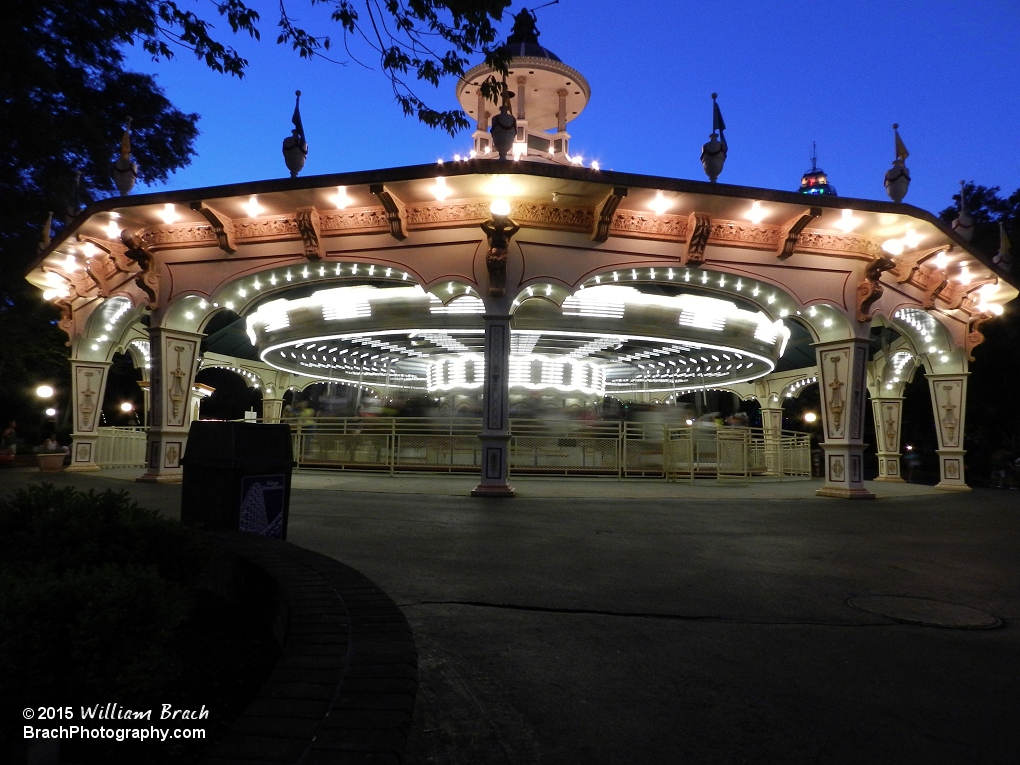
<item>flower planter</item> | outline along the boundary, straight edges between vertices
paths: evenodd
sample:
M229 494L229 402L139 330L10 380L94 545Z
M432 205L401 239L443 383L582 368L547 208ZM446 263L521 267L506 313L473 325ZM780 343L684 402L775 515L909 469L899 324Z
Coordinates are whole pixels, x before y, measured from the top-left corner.
M40 471L43 472L59 472L63 470L64 466L65 454L61 452L59 453L40 453L36 455Z

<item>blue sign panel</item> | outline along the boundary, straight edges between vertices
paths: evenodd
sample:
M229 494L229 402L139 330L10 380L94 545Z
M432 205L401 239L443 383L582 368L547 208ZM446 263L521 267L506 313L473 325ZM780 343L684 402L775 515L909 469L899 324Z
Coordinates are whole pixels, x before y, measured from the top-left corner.
M285 495L285 475L250 476L242 477L242 498L239 522L239 530L277 539L283 539L283 530Z

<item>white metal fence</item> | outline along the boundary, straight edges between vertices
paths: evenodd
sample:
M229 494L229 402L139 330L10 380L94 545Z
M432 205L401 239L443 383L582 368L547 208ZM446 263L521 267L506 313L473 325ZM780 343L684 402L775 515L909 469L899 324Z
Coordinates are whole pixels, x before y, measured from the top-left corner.
M100 427L98 431L98 438L96 444L96 464L103 468L126 467L144 467L147 435L145 428L114 427Z
M515 419L511 421L510 471L519 474L598 475L659 478L676 481L710 476L721 481L744 481L754 476L809 477L811 473L810 435L787 431L774 435L752 428L671 427L656 423L627 423L605 421ZM319 418L290 423L295 459L299 467L339 470L375 470L389 472L452 472L473 473L479 471L481 420L469 418L370 418ZM102 467L145 467L146 428L100 427L96 463Z
M690 481L696 476L714 477L720 480L746 480L753 476L810 477L810 439L808 434L788 432L767 437L763 430L737 427L715 428L693 427L673 428L654 423L626 423L604 421L516 419L511 422L510 471L519 474L606 475L621 477L652 477ZM291 423L296 461L300 467L348 470L475 472L480 468L480 420L465 418L372 418L322 418Z

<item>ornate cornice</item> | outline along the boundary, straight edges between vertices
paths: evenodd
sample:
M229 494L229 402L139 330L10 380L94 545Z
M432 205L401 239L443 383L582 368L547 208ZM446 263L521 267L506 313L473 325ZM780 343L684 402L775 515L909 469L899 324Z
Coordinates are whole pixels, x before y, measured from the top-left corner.
M424 230L436 228L469 226L479 224L491 217L488 201L457 200L407 206L407 225L413 230ZM535 203L512 202L510 216L515 222L534 228L588 232L592 230L595 218L592 210L586 208L566 207Z
M686 238L688 227L688 216L674 215L657 215L627 210L616 212L613 218L610 230L610 235L617 236L675 241L681 241Z
M476 226L489 218L489 200L462 199L406 204L406 224L409 231ZM617 209L612 216L607 235L612 236L685 243L692 229L688 215L656 215L650 212ZM595 229L596 211L590 208L512 201L511 217L521 225L533 228L568 231L590 235ZM808 228L799 234L795 252L849 256L870 261L882 255L880 243L875 239L861 235L836 233ZM340 210L318 211L322 237L391 232L391 217L381 205ZM778 248L783 236L782 226L711 219L708 245L767 250ZM149 227L140 233L146 246L155 249L216 246L218 239L212 227L204 223L184 223ZM301 240L296 214L233 219L235 238L238 243Z
M387 213L382 207L363 207L339 210L320 211L320 219L323 236L333 236L345 234L378 233L388 233L390 229Z
M154 249L163 249L178 246L207 246L217 244L217 238L211 225L190 223L149 227L140 232L143 243L148 247Z
M720 220L712 222L709 238L710 244L775 250L780 240L781 231L778 227L742 224L732 221Z

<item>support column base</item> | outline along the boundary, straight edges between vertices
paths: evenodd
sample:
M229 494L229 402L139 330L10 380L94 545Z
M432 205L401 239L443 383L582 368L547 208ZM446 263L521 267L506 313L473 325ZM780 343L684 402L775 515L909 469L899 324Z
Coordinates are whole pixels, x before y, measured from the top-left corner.
M95 464L77 465L72 464L64 468L64 472L98 472L102 469L100 466Z
M140 482L164 484L181 483L183 479L183 473L177 473L173 474L167 473L157 473L153 474L147 473L135 479L137 483Z
M973 489L969 486L962 483L954 483L940 482L933 487L937 490L961 492L967 492Z
M502 497L511 498L515 496L515 489L508 484L496 485L480 484L471 491L471 496L476 497Z
M875 495L865 489L832 487L824 487L816 491L817 496L845 499L876 499Z
M873 479L873 480L877 482L902 483L906 483L905 479L898 477L883 476L879 476Z

